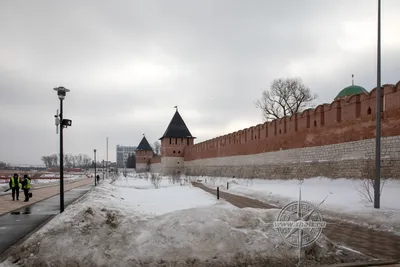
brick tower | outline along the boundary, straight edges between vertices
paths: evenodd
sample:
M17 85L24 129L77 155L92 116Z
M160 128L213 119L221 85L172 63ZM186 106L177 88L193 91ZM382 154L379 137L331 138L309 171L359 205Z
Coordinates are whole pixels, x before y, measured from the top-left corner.
M161 140L161 162L162 170L163 174L170 174L176 172L183 172L184 164L184 153L185 147L189 145L193 145L195 137L192 136L190 132L178 111L176 106L176 111L164 134L159 140Z
M144 171L148 171L150 166L150 160L152 159L153 155L153 150L145 136L143 134L143 137L141 141L136 149L136 170L137 172Z

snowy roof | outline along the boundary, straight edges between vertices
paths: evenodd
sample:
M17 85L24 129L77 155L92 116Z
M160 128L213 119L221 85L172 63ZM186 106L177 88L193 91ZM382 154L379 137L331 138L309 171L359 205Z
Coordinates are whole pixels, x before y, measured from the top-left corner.
M191 134L185 123L182 118L178 111L176 111L171 121L163 135L160 139L160 140L164 138L164 137L181 138L194 138Z

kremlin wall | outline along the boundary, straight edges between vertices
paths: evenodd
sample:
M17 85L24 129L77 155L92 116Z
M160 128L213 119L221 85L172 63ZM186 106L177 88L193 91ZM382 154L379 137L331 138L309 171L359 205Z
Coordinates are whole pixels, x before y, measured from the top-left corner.
M198 175L252 178L278 179L303 178L322 176L334 178L357 178L366 177L374 171L375 148L376 88L369 92L361 87L352 85L344 89L332 103L319 105L314 109L306 110L298 114L257 125L195 144L194 139L177 110L166 131L161 138L161 156L152 157L152 153L138 148L137 155L137 170L148 170L165 174L180 172L189 175ZM400 81L395 85L383 85L381 96L381 116L382 128L381 151L381 177L400 179ZM341 93L352 87L356 87L364 89L359 93Z

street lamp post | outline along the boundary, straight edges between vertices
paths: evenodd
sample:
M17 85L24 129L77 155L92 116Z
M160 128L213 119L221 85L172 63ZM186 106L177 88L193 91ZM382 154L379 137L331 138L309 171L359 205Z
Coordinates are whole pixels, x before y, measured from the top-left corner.
M55 117L58 117L58 122L56 119L56 126L60 125L60 179L60 212L61 214L64 210L64 183L63 178L64 180L63 169L64 160L63 149L63 130L64 126L65 128L72 125L71 120L63 119L63 100L65 99L66 93L70 91L70 90L63 87L58 87L53 89L56 91L60 100L60 113Z
M381 0L378 0L378 26L377 49L377 77L376 100L376 142L375 165L376 163L375 170L374 195L374 208L379 209L380 207L380 171L381 149L381 90Z
M104 174L105 176L104 171L104 160L102 160L102 167L103 177L103 181L104 179Z
M97 178L96 173L97 175L96 170L96 149L94 149L94 165L95 173L94 177L95 181L95 186L97 186Z
M108 171L108 136L106 139L106 179L108 179L109 172Z

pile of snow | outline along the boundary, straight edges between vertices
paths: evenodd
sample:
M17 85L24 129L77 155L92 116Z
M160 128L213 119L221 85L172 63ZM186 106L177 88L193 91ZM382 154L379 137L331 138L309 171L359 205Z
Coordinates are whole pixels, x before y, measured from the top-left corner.
M366 201L366 199L360 196L359 190L362 180L352 179L331 179L324 177L313 178L305 179L301 185L302 199L317 205L326 198L324 202L319 208L325 217L343 220L356 223L361 223L365 226L393 232L400 235L400 206L397 204L400 203L400 180L386 180L383 189L381 197L381 209L373 209L373 203ZM197 177L207 186L213 188L219 186L220 190L257 199L276 206L281 207L292 201L297 200L299 195L300 183L298 179L284 180L247 179L216 177ZM229 190L225 189L229 181Z
M103 183L82 198L82 200L72 205L15 249L7 263L14 262L23 266L171 266L254 266L294 266L297 262L298 250L283 243L272 224L281 210L239 209L197 188L175 184L167 184L169 179L162 179L162 187L155 188L149 180L121 177L112 184ZM325 262L353 261L361 257L359 254L340 249L322 237L317 243L309 248L307 252L308 261L307 266L319 265Z

